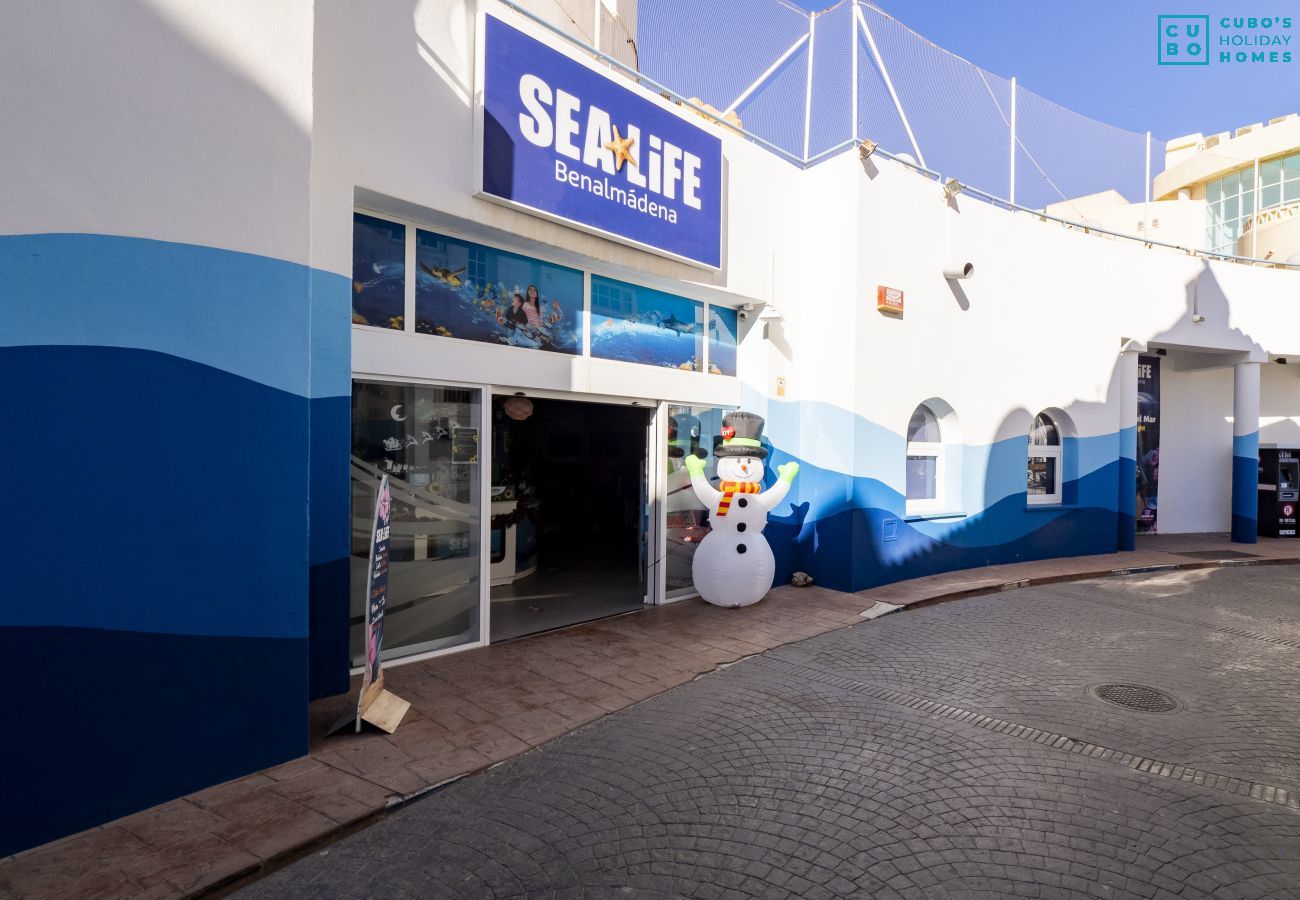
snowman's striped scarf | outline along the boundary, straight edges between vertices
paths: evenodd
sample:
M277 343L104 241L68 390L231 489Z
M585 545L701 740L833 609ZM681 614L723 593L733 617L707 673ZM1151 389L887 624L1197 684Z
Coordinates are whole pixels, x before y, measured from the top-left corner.
M722 495L717 508L717 515L721 517L726 515L729 509L733 495L737 493L748 494L759 493L763 487L757 482L745 482L723 481L720 485Z

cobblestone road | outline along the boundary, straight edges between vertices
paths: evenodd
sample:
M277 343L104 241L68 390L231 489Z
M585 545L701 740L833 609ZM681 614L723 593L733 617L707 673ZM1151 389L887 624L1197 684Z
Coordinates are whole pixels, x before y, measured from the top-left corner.
M981 897L1233 898L1300 897L1300 574L1286 566L1171 572L1034 588L909 610L769 652L635 706L477 777L467 778L243 890L244 897L517 897L886 898ZM1100 701L1090 691L1105 682L1157 687L1178 702L1172 712L1138 712Z

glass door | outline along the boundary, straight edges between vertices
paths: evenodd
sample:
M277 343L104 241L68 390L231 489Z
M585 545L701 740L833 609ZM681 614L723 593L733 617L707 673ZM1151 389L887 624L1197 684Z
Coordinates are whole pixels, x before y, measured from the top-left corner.
M715 477L714 438L720 434L723 415L730 410L718 407L671 405L667 406L667 434L664 454L666 473L664 533L664 600L680 599L698 594L693 585L692 570L693 556L699 543L710 532L709 511L696 497L684 462L687 455L704 455L707 465L704 476L712 481Z
M385 618L383 658L387 660L478 642L482 637L481 539L483 391L475 388L359 381L353 382L351 461L351 656L354 666L363 662L364 609L371 522L380 479L388 474L393 504L389 588Z

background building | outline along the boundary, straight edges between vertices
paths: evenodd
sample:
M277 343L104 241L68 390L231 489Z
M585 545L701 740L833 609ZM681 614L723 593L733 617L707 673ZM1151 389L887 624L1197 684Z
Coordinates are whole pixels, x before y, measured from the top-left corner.
M1157 199L1202 201L1207 209L1205 249L1220 254L1300 262L1300 117L1293 113L1262 122L1207 137L1198 133L1170 141L1166 149L1166 169L1154 180Z

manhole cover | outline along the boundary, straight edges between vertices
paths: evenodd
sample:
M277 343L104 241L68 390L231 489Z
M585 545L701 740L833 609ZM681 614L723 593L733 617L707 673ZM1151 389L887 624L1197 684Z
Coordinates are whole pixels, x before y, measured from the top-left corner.
M1170 695L1153 687L1135 684L1115 683L1095 686L1091 690L1092 694L1103 701L1128 709L1143 712L1168 712L1178 709L1180 705L1177 700Z

